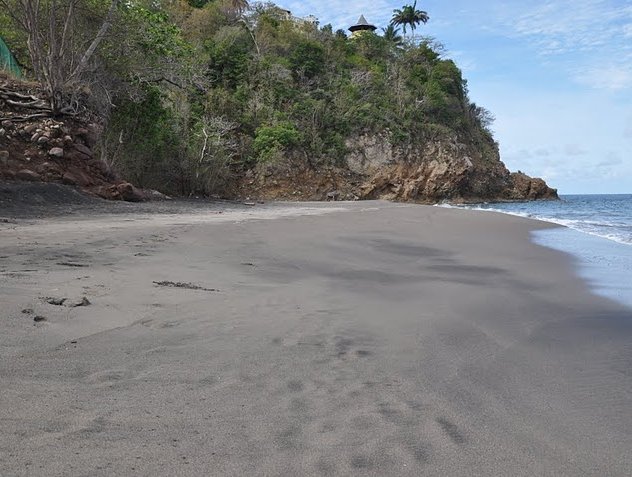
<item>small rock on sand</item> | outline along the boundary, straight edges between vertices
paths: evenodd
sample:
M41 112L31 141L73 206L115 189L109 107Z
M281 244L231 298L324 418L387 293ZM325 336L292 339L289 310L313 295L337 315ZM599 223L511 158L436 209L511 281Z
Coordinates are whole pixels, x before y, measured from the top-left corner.
M85 296L78 300L74 301L69 304L68 306L71 307L78 307L87 306L91 305L91 302Z

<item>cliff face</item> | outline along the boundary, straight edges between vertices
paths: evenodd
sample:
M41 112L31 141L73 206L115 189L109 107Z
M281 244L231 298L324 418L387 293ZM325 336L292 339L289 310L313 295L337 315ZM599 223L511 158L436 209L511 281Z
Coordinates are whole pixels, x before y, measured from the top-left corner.
M556 191L548 187L542 179L534 179L522 173L511 174L500 159L496 144L465 144L452 137L441 137L428 140L419 145L405 147L392 145L387 137L360 137L347 142L350 152L347 158L347 165L352 171L368 178L361 188L360 198L380 198L403 201L432 202L447 200L458 202L473 202L503 200L525 200L558 199Z
M522 173L510 173L500 159L497 147L494 143L478 144L460 142L456 138L444 136L426 140L410 145L393 145L387 134L354 137L346 141L348 153L340 167L315 170L305 167L268 168L251 171L241 185L239 193L247 196L271 198L300 198L313 200L332 199L381 199L410 202L433 203L442 201L461 202L548 200L558 199L556 190L549 188L542 179L534 179Z

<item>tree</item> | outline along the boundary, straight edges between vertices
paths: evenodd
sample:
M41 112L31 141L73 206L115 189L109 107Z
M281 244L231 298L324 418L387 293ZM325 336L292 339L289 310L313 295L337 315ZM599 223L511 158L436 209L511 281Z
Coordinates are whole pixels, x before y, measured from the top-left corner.
M391 25L396 26L402 26L405 35L407 26L410 27L414 39L414 31L420 23L426 23L429 19L427 12L416 9L417 4L417 0L415 0L414 5L406 5L399 9L395 9L393 12L393 16L391 21Z
M399 35L399 29L392 24L390 24L387 28L383 28L383 35L384 39L395 46L400 47L403 43L403 39L401 35Z
M69 106L63 98L64 89L80 79L87 69L91 59L108 33L121 0L99 1L95 10L101 10L110 3L96 32L89 32L78 28L78 13L85 5L79 0L0 0L0 4L18 27L25 33L32 69L36 78L46 86L52 113L59 114Z

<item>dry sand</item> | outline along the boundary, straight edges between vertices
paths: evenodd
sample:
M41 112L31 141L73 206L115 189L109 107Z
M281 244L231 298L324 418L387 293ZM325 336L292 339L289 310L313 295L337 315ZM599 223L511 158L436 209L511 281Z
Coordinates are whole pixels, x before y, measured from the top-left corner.
M347 204L279 205L154 214L145 212L0 222L0 476L200 475L548 476L624 476L632 474L632 319L630 310L592 294L574 274L569 256L531 244L528 231L548 225L497 214L375 202ZM48 303L48 298L67 299L61 306ZM91 305L71 308L85 296Z

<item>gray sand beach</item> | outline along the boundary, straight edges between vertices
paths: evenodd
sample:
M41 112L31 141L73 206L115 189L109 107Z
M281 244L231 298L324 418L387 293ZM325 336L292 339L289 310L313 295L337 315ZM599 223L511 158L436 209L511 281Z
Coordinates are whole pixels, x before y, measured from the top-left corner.
M79 210L70 215L0 221L0 476L225 476L358 475L367 476L632 476L632 310L593 294L574 273L571 257L531 243L529 233L549 224L491 213L381 202L257 205L152 211L149 206L97 214Z

